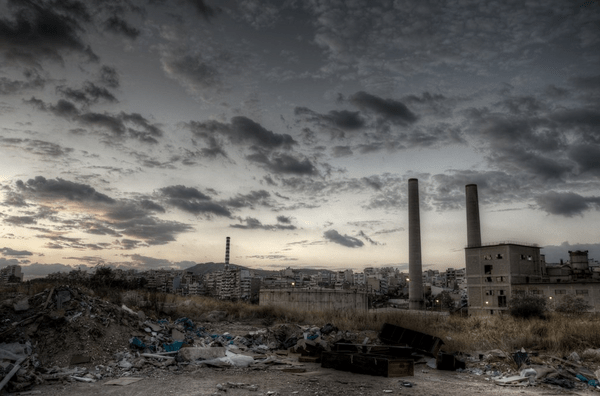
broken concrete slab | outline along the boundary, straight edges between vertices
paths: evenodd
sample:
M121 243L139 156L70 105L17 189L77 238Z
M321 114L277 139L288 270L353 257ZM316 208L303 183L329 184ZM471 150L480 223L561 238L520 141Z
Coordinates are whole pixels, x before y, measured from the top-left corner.
M185 334L180 331L176 329L172 329L171 334L172 339L175 341L184 341L185 339Z
M183 360L188 362L198 360L208 360L227 356L226 355L226 348L222 347L184 347L179 350L178 356Z
M528 377L517 375L519 376L514 376L503 378L495 379L494 381L497 385L506 386L528 386L529 384L529 379Z
M16 302L13 304L13 308L15 312L21 312L29 310L30 306L29 307L29 302L28 298L26 298Z

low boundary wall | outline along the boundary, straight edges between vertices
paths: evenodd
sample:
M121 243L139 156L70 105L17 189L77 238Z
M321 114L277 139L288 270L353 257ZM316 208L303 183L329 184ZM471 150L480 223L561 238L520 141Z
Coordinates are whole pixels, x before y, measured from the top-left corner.
M320 289L261 289L259 297L259 305L264 306L280 306L292 309L311 311L346 310L367 311L368 305L368 298L366 292L360 292L344 290Z

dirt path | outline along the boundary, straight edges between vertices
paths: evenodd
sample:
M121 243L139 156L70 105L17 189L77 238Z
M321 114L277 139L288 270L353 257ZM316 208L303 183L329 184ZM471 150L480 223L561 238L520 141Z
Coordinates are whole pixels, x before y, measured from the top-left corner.
M415 367L415 377L389 378L362 375L322 368L317 364L305 364L306 373L289 373L275 367L264 370L240 369L187 368L183 370L172 371L158 370L152 375L128 386L117 386L103 385L110 380L106 379L91 384L85 383L72 383L41 386L34 388L49 396L112 395L134 396L171 395L193 396L208 395L238 396L245 395L258 396L267 395L328 396L379 395L396 394L421 396L464 395L545 395L592 394L589 390L568 391L555 387L546 386L509 388L495 385L481 376L434 370L423 370L422 366ZM238 384L257 385L258 389L254 391L245 387L234 388L226 386L228 382ZM410 388L401 385L401 381L410 381L415 385ZM220 390L217 384L222 384L226 390Z

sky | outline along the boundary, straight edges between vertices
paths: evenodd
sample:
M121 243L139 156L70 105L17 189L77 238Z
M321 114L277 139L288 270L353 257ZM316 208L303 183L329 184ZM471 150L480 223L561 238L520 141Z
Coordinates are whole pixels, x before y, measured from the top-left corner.
M463 268L466 241L465 184L478 184L483 243L513 241L539 244L549 263L568 258L568 250L589 250L590 258L600 259L600 3L598 1L574 1L278 0L0 0L0 267L19 263L27 276L38 276L79 266L109 265L142 270L162 268L183 269L202 262L224 262L226 236L231 237L231 262L252 268L279 269L286 267L340 269L406 265L408 261L407 179L419 179L423 267L430 269Z

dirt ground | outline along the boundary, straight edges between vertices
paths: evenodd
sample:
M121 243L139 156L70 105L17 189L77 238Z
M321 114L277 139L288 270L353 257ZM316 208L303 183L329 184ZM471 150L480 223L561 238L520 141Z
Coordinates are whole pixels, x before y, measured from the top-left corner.
M259 396L266 395L275 396L292 395L305 396L326 395L339 396L362 395L366 396L387 394L424 396L463 395L572 395L592 394L593 391L570 391L552 386L520 387L502 387L487 381L485 377L446 371L427 370L421 365L416 365L414 377L388 378L356 374L330 369L322 369L319 364L307 363L302 366L308 371L304 373L295 373L283 372L280 368L274 367L264 370L241 369L237 368L224 369L188 367L182 370L173 371L157 370L152 375L132 384L124 386L104 385L109 379L101 380L95 383L71 383L39 386L34 388L49 396L110 395L134 396L171 395L193 396L208 395L239 396L244 395ZM240 384L257 385L257 390L250 390ZM410 388L402 386L402 381L409 381L414 385ZM227 383L239 384L231 388ZM218 384L223 386L224 391L219 389Z

